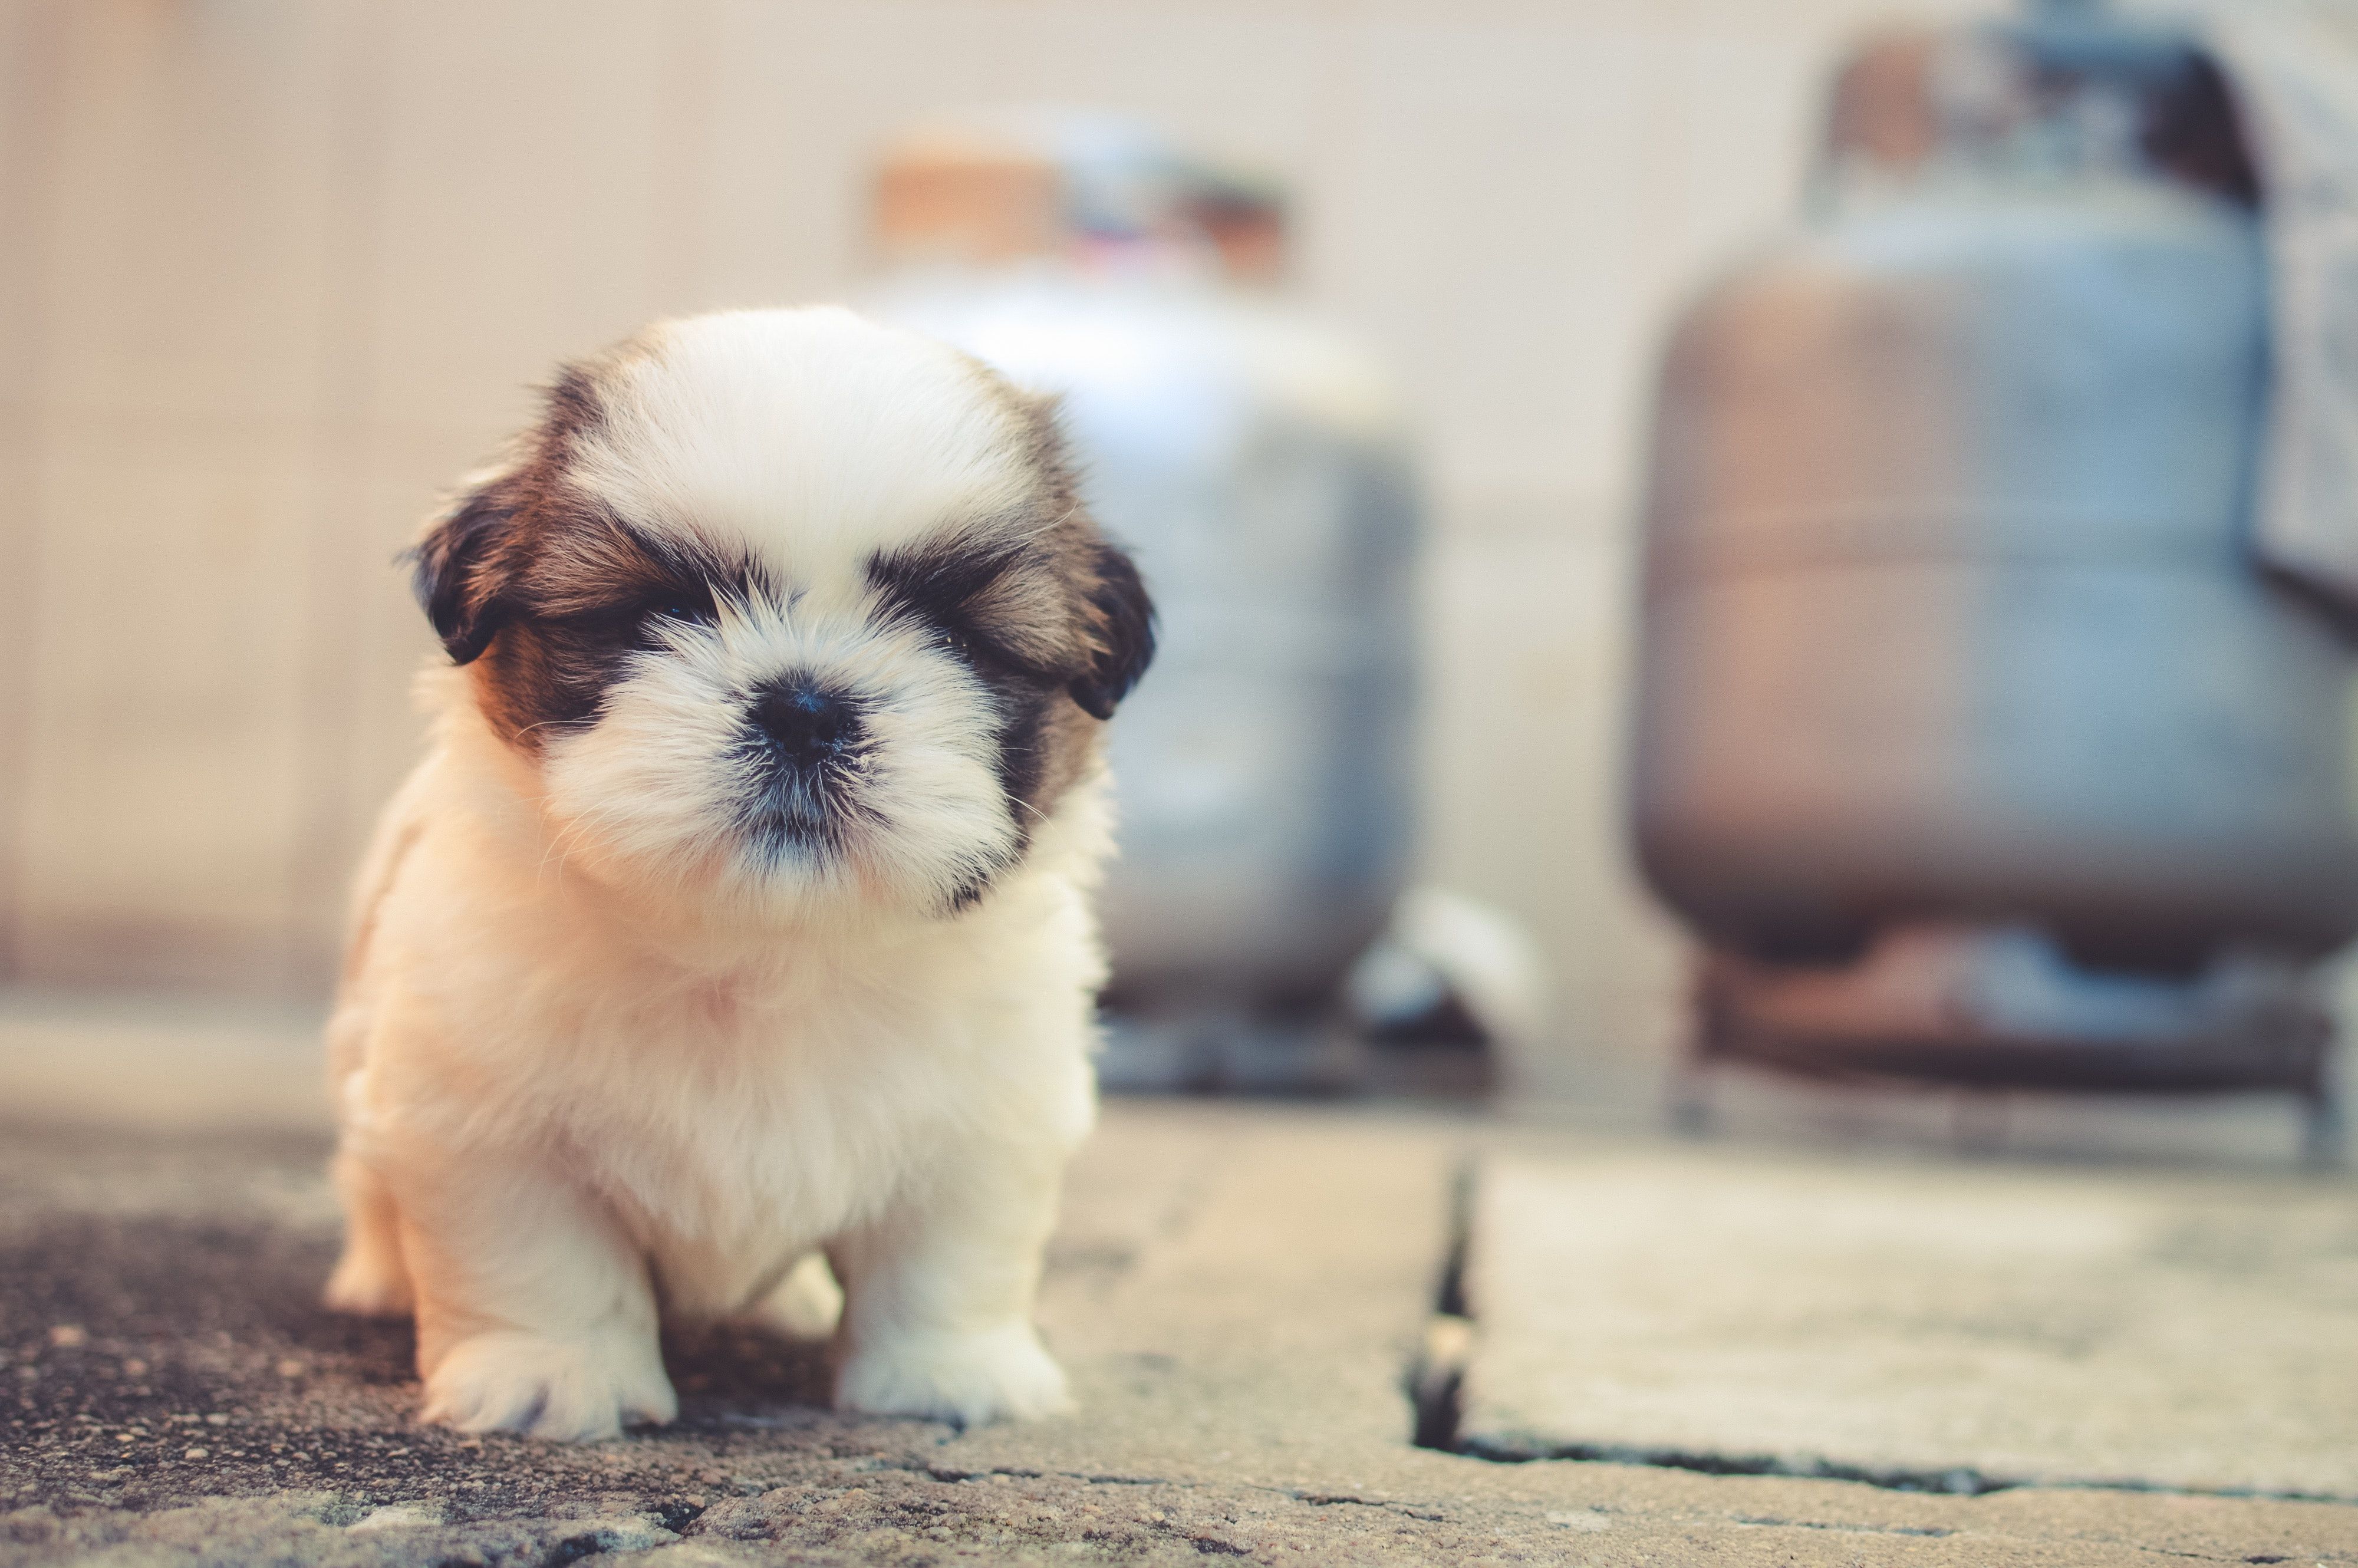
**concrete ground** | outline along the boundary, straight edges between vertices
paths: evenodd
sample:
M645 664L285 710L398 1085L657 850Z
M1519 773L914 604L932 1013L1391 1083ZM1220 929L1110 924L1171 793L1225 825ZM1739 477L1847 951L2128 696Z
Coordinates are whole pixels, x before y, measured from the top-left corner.
M1476 1323L1456 1428L1460 1446L1498 1457L1625 1457L1843 1476L1946 1490L2103 1485L2358 1501L2358 1357L2347 1353L2358 1313L2358 1186L2304 1172L2042 1164L1908 1152L1649 1143L1585 1138L1549 1152L1502 1152L1482 1162L1466 1292Z
M20 1124L0 1137L0 1564L564 1564L603 1556L663 1564L1013 1562L1191 1562L1206 1556L1314 1563L1875 1564L2358 1563L2358 1505L2145 1488L2022 1486L1963 1497L1823 1478L1552 1459L1513 1464L1415 1446L1410 1383L1422 1357L1427 1435L1449 1435L1449 1377L1481 1350L1482 1325L1435 1315L1448 1292L1458 1176L1470 1162L1550 1159L1608 1147L1619 1156L1686 1160L1671 1146L1449 1115L1368 1108L1292 1109L1166 1102L1116 1104L1074 1173L1040 1310L1045 1332L1074 1377L1080 1413L1033 1426L957 1432L937 1423L844 1418L824 1409L824 1353L733 1327L681 1333L666 1347L684 1408L676 1426L579 1449L416 1427L407 1326L333 1318L313 1304L335 1243L320 1135L294 1099L233 1131L214 1111L173 1122L168 1080L194 1058L148 1057L140 1128L71 1127L54 1058L0 1030L0 1099ZM86 1059L132 1072L143 1046L89 1039Z

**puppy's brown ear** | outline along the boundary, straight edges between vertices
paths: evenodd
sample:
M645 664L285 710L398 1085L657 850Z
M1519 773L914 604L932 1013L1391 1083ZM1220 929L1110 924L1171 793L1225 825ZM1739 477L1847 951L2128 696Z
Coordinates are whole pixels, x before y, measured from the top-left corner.
M410 552L414 590L453 663L464 665L481 655L513 613L503 593L505 573L501 568L502 549L514 519L517 489L510 473L502 472L471 487L431 524L423 541Z
M1095 580L1087 593L1092 611L1090 661L1086 671L1069 684L1070 696L1085 710L1100 720L1110 719L1119 702L1134 687L1152 659L1155 647L1155 610L1134 562L1125 551L1103 540L1091 545Z
M1124 550L1098 537L1079 545L1075 576L1084 601L1087 638L1083 669L1068 685L1068 693L1079 707L1099 720L1109 719L1151 664L1155 647L1155 611L1134 562ZM1060 399L1054 394L1026 394L1009 387L996 373L974 361L979 372L1003 389L1028 425L1032 464L1062 515L1060 526L1084 535L1095 532L1081 513L1074 460L1061 423Z

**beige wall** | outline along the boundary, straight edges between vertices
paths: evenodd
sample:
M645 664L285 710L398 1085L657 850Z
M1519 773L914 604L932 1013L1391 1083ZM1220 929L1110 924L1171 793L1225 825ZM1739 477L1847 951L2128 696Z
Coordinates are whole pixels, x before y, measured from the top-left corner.
M860 278L865 160L888 129L939 108L1039 98L1126 110L1286 171L1299 190L1300 283L1312 299L1376 339L1409 381L1426 436L1438 520L1431 578L1428 872L1528 915L1560 964L1567 1052L1641 1049L1663 1028L1676 988L1673 948L1628 886L1612 820L1627 510L1648 357L1666 312L1702 269L1788 207L1828 52L1878 0L1318 0L889 4L875 0L0 0L0 973L46 981L136 981L301 991L328 972L344 873L369 816L416 748L404 685L428 642L390 561L435 493L524 415L526 385L550 363L665 311L836 296Z

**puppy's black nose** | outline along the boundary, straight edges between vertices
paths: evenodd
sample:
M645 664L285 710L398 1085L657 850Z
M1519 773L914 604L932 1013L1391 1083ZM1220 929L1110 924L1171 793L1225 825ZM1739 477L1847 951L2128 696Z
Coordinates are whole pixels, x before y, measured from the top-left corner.
M841 697L801 679L776 682L759 692L753 700L752 719L760 730L786 759L800 765L816 765L847 752L859 739L861 722L853 703Z

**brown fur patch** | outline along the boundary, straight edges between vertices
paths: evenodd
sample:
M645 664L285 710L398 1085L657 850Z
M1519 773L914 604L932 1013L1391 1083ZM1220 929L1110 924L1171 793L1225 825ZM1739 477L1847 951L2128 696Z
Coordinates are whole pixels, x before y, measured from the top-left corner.
M753 574L749 563L710 560L687 546L645 535L581 496L568 483L568 468L582 438L603 429L608 416L600 385L617 368L650 350L635 341L600 357L566 367L546 392L543 422L515 443L507 466L481 482L432 526L417 552L419 589L454 661L471 664L478 702L499 733L526 752L537 752L550 730L589 722L630 654L649 645L644 631L650 616L676 604L708 613L716 589L744 591Z
M1001 708L1000 775L1023 834L1090 771L1100 724L1152 660L1152 607L1128 556L1105 539L1080 501L1068 446L1058 425L1055 399L1024 395L979 362L968 362L1022 435L1035 486L1033 503L1022 514L990 520L871 560L870 573L897 609L934 625L992 690Z

